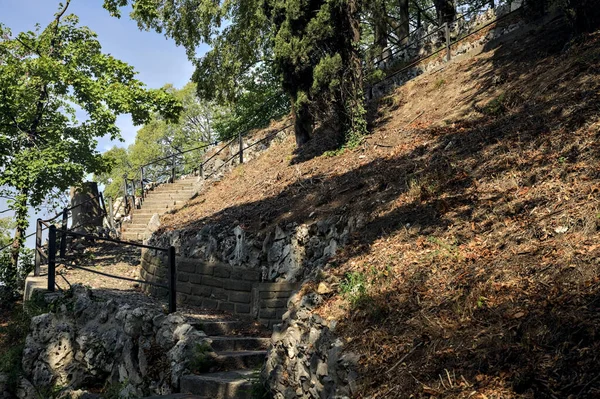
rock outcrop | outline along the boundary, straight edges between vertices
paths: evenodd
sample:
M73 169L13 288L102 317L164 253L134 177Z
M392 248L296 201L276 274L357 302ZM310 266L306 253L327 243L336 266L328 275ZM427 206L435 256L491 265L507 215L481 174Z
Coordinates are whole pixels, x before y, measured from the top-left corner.
M55 312L33 317L31 324L31 331L27 338L22 361L25 378L41 393L58 386L70 391L116 386L123 397L138 397L155 394L169 394L177 390L181 376L189 373L188 364L194 356L195 348L206 341L206 335L189 324L184 317L178 314L165 315L161 309L141 300L137 304L130 296L123 303L116 297L98 296L89 289L74 285L72 298L59 298L54 301Z
M335 255L338 248L346 244L350 234L363 226L365 220L360 216L352 216L340 215L304 224L290 223L284 226L276 226L271 229L257 232L247 231L236 225L206 225L200 229L182 229L153 234L149 244L161 247L175 246L178 255L191 259L198 259L211 263L225 263L237 267L262 271L262 282L278 282L282 281L295 282L302 281L315 270L325 265L328 260Z
M273 334L272 344L262 376L276 399L309 398L313 399L351 397L355 391L357 378L356 367L360 356L344 351L344 344L335 334L336 322L324 320L311 310L322 303L323 297L315 292L304 295L298 293L290 299L288 312L283 316L283 324L280 331Z

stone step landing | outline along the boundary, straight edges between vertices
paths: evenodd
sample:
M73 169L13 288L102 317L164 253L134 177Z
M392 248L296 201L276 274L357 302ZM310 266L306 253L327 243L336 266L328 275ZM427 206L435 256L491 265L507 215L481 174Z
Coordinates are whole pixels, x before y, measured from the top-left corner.
M182 391L195 393L211 399L252 399L252 381L256 376L256 372L252 370L238 370L233 371L203 374L204 375L190 375L182 377L180 381L180 386Z

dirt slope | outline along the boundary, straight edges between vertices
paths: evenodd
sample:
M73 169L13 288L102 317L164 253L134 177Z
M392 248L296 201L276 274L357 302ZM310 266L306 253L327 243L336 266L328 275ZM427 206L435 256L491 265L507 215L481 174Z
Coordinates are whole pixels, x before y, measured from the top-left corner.
M165 219L166 228L199 227L207 223L236 221L251 231L287 221L307 222L335 213L363 213L370 222L332 262L327 272L337 276L338 289L319 310L323 317L340 319L339 331L352 349L362 353L360 397L531 398L600 397L600 241L598 231L600 224L600 32L572 41L559 20L491 45L474 57L449 64L442 70L413 80L382 101L374 111L373 131L361 148L335 156L322 154L329 144L324 128L309 147L295 152L292 137L270 148L262 157L240 167L181 210Z

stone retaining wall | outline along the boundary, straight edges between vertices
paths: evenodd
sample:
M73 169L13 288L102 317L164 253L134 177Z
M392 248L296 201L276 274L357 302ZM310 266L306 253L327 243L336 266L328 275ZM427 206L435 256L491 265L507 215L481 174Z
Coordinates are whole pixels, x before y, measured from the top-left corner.
M201 307L207 309L219 310L240 316L254 319L271 328L276 324L281 323L282 316L287 310L287 302L292 293L299 288L300 283L278 282L261 282L261 271L237 268L225 263L208 263L199 259L192 259L177 257L176 261L177 273L177 304L187 304ZM167 263L166 258L151 250L145 250L142 254L142 263L141 276L145 281L161 284L167 284ZM167 296L167 289L145 285L144 290L152 295L161 296Z

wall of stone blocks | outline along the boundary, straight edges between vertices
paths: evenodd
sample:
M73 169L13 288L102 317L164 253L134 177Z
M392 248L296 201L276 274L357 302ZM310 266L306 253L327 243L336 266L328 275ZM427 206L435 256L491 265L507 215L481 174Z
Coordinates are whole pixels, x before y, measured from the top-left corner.
M224 263L207 263L198 259L176 258L177 279L177 304L187 304L213 310L217 310L243 317L257 320L266 326L270 327L281 322L282 315L287 311L287 302L293 292L300 287L300 283L274 282L261 282L261 275L260 271L236 268ZM142 254L141 278L146 282L167 285L167 258L151 250L144 250ZM144 290L153 296L165 296L169 293L165 289L144 284Z

